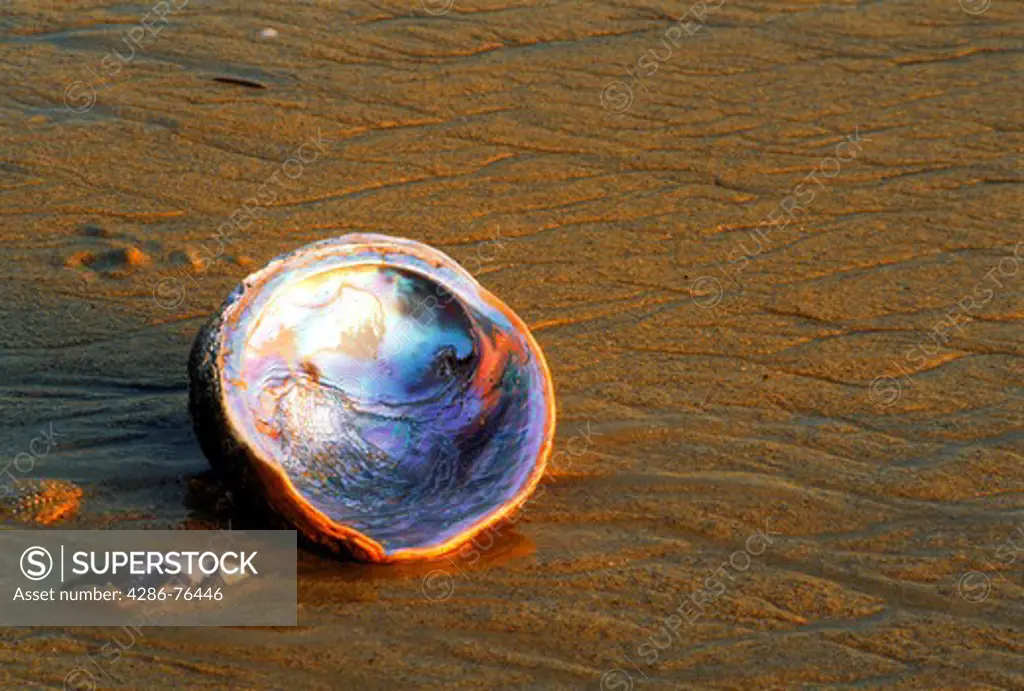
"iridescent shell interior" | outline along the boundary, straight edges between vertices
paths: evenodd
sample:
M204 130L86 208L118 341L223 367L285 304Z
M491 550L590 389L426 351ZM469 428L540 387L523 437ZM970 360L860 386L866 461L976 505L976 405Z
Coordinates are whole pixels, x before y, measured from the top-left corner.
M537 345L520 319L449 257L421 243L376 235L350 235L306 247L280 258L247 279L227 313L220 342L223 401L233 428L263 460L284 472L304 506L375 541L388 557L407 551L428 553L452 546L523 502L542 474L553 431L554 405L549 373Z

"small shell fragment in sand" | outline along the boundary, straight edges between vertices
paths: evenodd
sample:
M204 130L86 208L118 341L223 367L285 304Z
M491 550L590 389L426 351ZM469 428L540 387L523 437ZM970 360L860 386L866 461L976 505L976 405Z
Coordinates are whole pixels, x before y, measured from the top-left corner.
M227 84L231 84L258 89L266 89L265 85L257 81L244 78L224 76L213 77L213 81Z
M151 262L150 257L140 249L135 247L127 247L120 251L120 260L126 267L143 267L148 266Z

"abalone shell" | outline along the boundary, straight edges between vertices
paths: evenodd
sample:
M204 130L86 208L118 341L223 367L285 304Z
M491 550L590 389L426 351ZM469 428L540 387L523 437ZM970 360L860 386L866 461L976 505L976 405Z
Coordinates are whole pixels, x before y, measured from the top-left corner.
M354 234L309 245L275 260L243 281L197 335L190 359L190 413L203 452L240 495L260 502L312 541L344 550L359 559L384 562L440 556L508 517L524 503L542 476L552 442L556 410L551 379L542 353L523 321L448 256L419 242L380 235Z

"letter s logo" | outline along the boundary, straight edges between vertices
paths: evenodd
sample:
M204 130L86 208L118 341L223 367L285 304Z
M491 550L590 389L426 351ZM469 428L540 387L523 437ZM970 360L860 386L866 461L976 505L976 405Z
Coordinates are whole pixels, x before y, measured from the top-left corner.
M25 550L21 556L20 565L22 571L25 577L33 581L39 581L44 579L51 573L53 566L53 560L50 554L45 548L34 546Z

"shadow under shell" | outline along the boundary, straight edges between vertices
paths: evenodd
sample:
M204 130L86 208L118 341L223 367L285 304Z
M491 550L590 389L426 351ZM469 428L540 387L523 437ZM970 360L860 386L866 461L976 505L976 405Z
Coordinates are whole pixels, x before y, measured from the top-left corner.
M437 555L454 547L521 505L540 478L550 448L554 418L553 392L544 359L522 321L448 257L420 243L373 235L352 235L303 248L274 262L248 279L225 303L198 349L216 351L224 421L257 463L270 464L288 479L295 504L282 513L311 512L326 518L373 541L382 553L369 557L381 560ZM269 497L271 506L281 508L283 497Z

